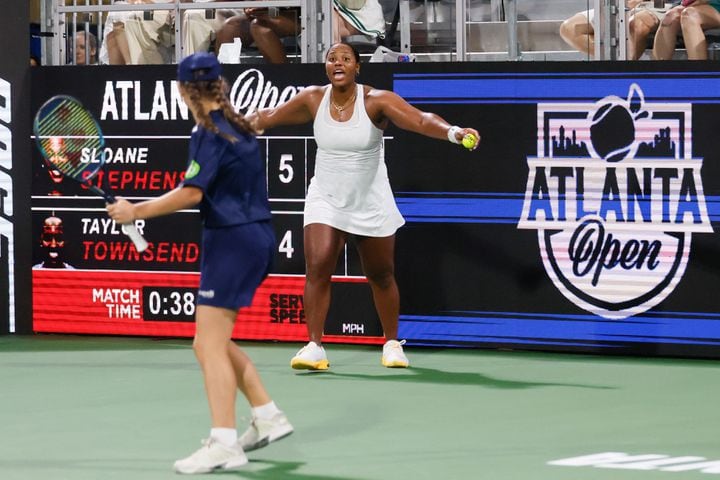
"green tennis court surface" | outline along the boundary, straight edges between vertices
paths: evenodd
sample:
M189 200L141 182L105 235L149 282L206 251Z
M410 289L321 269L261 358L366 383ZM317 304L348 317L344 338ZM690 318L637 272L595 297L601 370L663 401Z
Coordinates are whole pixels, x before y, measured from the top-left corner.
M296 427L293 435L264 449L248 453L251 462L243 471L214 474L223 478L331 480L402 479L575 480L674 480L720 478L720 363L711 361L652 359L466 350L406 349L412 365L407 371L380 367L380 347L326 345L331 364L330 373L293 372L288 362L300 344L240 343L258 365L268 390ZM5 480L162 479L179 478L171 469L173 461L195 451L210 428L200 373L188 340L60 336L45 335L32 337L0 336L0 479ZM243 399L237 403L239 417L249 416ZM248 418L240 420L239 431L244 429Z

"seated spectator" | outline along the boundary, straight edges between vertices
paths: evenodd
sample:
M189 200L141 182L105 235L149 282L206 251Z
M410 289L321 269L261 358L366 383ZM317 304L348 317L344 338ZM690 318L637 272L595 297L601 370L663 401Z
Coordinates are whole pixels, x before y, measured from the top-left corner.
M632 10L628 22L628 41L627 60L639 60L646 49L649 37L658 29L667 12L666 8L654 7L655 1L627 0L626 7ZM593 59L595 50L593 21L595 11L591 9L577 13L563 22L560 28L560 34L564 41L576 50ZM681 0L674 0L673 4L679 4Z
M137 64L153 64L170 63L172 59L172 48L174 44L173 29L169 10L154 10L146 16L144 11L120 11L110 12L107 17L104 29L103 40L100 51L100 62L114 65ZM165 3L166 0L116 0L114 4L140 4Z
M671 9L667 14L656 34L653 49L653 57L658 60L671 60L676 47L678 35L682 35L688 59L693 60L704 60L708 58L708 49L705 34L706 30L720 27L720 0L699 0L693 1L683 0L682 4Z
M81 31L77 31L75 37L74 50L74 63L77 65L92 65L97 63L97 37L91 32ZM72 51L72 44L70 49Z
M280 8L277 14L271 14L267 8L258 9L245 9L244 14L228 19L217 34L217 48L224 43L230 43L234 37L239 37L244 45L255 45L268 63L286 63L287 57L281 39L286 37L297 36L302 32L299 20L300 11L296 8ZM348 36L361 34L373 38L384 38L385 30L385 20L382 8L378 0L367 0L357 9L351 9L347 5L354 6L347 0L333 0L333 44Z
M664 8L665 4L670 3L674 5L679 5L681 0L675 0L671 2L659 2L664 7L653 7L653 2L642 2L636 5L631 14L628 24L628 51L627 56L629 60L638 60L647 48L648 44L648 40L653 33L657 32L669 9Z
M35 55L31 55L30 58L30 66L32 67L41 65L41 61L40 58Z
M563 40L574 49L590 58L594 56L595 49L594 42L594 29L593 25L594 15L594 10L580 11L562 22L559 33Z
M291 7L278 9L258 8L248 8L241 14L227 20L223 26L217 33L217 49L224 43L230 43L234 38L239 37L245 46L254 44L267 63L279 64L288 62L284 46L281 39L287 37L294 37L300 35L301 27L299 16L301 11L297 8Z
M349 8L354 7L350 0L333 0L333 35L332 44L339 42L344 38L348 36L362 34L374 38L384 38L385 34L385 20L382 8L378 0L368 0L361 2L362 6L358 9Z
M226 20L241 14L241 10L231 9L233 10L221 9L214 10L198 9L191 9L184 12L183 17L183 56L187 56L197 52L207 52L210 48L211 44L215 41L217 33L223 26ZM205 3L214 2L217 0L181 0L182 3Z

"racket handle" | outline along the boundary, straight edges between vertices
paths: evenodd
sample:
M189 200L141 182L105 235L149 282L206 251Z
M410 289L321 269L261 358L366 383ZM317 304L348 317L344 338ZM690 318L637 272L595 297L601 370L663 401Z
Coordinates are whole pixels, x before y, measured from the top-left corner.
M144 238L138 231L133 222L125 224L123 224L122 228L134 244L137 251L142 252L146 250L148 246L147 242ZM111 193L103 191L102 189L93 185L89 185L89 188L97 194L101 196L109 203L116 203L116 198Z
M134 244L137 251L142 252L146 250L148 246L147 242L144 238L138 231L134 223L122 224L123 230L128 236Z

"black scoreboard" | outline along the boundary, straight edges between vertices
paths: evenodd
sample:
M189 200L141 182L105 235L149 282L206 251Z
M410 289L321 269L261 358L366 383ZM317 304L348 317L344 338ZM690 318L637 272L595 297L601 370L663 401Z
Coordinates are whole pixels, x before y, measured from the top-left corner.
M720 189L720 141L713 128L720 112L720 71L711 63L535 63L363 64L360 82L396 92L418 108L440 114L452 124L475 127L484 138L476 152L390 127L384 137L386 163L398 206L407 223L397 234L396 272L401 294L400 336L415 345L504 348L718 357L720 340L720 300L711 290L718 278L718 193ZM103 202L79 185L58 178L35 151L32 190L33 258L33 327L35 331L138 335L191 336L198 275L200 229L197 211L186 211L136 224L151 244L141 255L105 214ZM34 109L55 93L78 96L97 116L106 135L107 164L97 182L134 201L158 195L177 186L184 176L191 119L178 95L172 66L91 68L49 67L33 72ZM305 340L302 212L317 149L310 125L268 131L260 137L277 241L274 272L260 288L251 306L240 311L234 337L246 339ZM333 280L333 301L326 329L328 341L381 343L383 333L352 241L339 262ZM309 85L326 83L322 65L232 66L225 67L231 99L238 111L275 105ZM55 238L47 235L48 222L55 224Z

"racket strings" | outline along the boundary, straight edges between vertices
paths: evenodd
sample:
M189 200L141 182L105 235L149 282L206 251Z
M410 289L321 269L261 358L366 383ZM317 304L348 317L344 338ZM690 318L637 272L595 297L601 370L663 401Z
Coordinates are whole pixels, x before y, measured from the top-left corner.
M47 161L64 174L75 177L79 177L87 170L96 170L100 167L93 166L91 160L102 154L104 143L100 130L93 118L82 105L67 99L61 99L46 106L39 114L35 126L36 136Z

